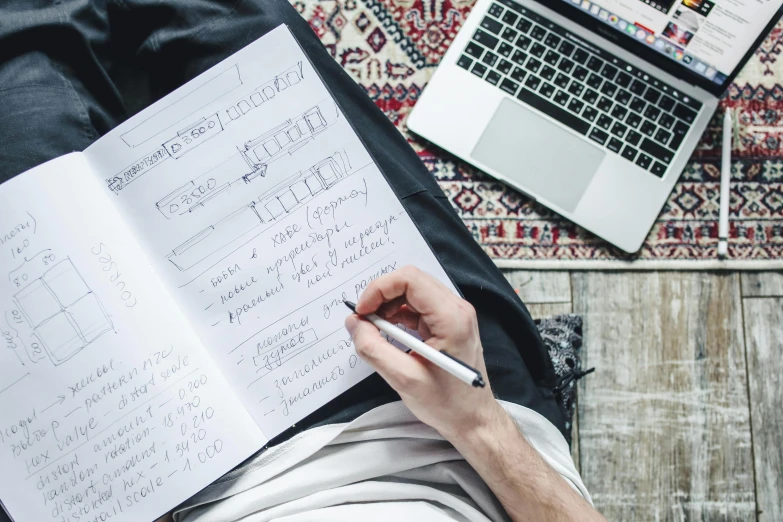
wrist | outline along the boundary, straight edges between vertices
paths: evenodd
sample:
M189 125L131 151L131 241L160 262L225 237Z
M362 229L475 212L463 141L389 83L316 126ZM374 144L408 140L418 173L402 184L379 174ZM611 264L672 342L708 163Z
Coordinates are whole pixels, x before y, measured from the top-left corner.
M475 408L473 417L448 433L442 433L453 445L462 451L462 448L468 448L486 444L494 437L504 433L510 428L516 431L516 426L500 404L492 397L490 401Z

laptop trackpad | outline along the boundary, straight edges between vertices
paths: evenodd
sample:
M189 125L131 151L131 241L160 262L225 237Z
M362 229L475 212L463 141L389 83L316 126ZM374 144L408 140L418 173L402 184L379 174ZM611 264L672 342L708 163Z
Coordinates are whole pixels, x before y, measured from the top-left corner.
M472 153L472 157L493 169L524 190L540 196L570 212L574 210L603 159L606 152L577 137L529 109L509 99L503 99Z

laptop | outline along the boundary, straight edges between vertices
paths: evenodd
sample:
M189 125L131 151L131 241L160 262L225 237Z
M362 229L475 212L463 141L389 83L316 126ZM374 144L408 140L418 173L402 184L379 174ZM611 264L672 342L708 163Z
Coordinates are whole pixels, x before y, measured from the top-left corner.
M629 253L638 251L713 114L720 97L783 12L782 0L478 0L407 120L410 130L516 189Z

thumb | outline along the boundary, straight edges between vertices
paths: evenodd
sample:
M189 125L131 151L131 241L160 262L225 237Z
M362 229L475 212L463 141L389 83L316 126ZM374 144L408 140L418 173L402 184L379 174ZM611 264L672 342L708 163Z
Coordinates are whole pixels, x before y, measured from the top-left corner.
M356 351L367 362L394 388L398 391L416 375L422 372L422 363L389 343L372 323L354 314L346 318L346 328L352 337Z

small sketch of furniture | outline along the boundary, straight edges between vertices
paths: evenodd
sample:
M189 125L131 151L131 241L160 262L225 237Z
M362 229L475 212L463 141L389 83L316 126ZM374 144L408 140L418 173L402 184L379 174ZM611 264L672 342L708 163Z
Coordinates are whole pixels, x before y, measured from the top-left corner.
M14 300L18 308L33 329L36 336L55 366L68 360L102 335L113 330L113 325L98 299L86 284L72 263L70 259L65 259L54 266L15 295Z

